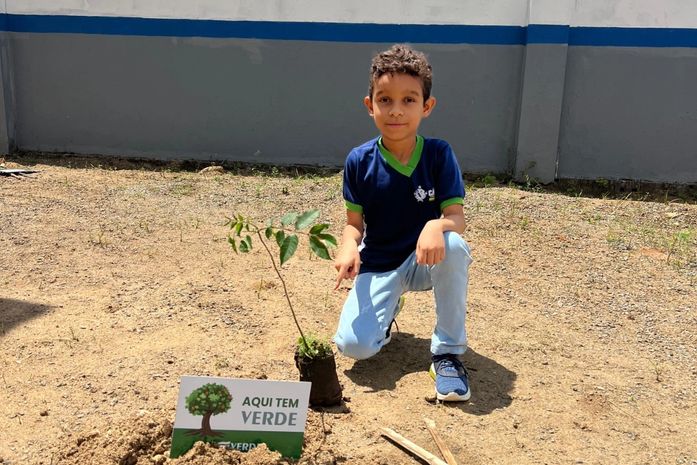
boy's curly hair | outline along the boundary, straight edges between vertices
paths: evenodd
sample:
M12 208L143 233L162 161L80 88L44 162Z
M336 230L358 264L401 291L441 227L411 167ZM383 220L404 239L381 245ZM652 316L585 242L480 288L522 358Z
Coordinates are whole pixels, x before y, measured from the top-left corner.
M407 45L403 44L395 44L389 49L378 54L373 57L371 64L369 91L369 96L372 100L375 82L383 75L388 74L402 73L416 77L421 79L424 102L430 97L432 82L432 68L425 55L421 52L416 51Z

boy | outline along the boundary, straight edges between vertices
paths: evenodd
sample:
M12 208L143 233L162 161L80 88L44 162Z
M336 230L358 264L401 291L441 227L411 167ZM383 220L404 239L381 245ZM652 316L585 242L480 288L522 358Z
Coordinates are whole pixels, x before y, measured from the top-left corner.
M461 173L451 148L445 141L420 137L417 133L420 122L432 112L437 100L430 95L432 77L431 68L424 55L404 45L396 45L372 58L369 93L363 100L381 135L352 150L346 160L343 183L343 190L347 213L347 221L335 262L337 272L336 289L344 279L356 278L342 311L334 340L340 352L355 359L369 358L390 341L391 324L401 308L401 294L406 291L434 289L437 321L431 339L432 364L430 372L436 383L436 397L442 401L466 401L470 396L467 372L457 356L466 351L465 321L468 268L472 260L468 246L460 236L464 229L463 199L465 194Z

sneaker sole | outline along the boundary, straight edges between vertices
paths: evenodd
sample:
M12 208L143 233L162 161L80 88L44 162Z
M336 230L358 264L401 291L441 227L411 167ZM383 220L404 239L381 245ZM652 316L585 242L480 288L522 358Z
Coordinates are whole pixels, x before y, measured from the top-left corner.
M469 391L464 395L460 395L454 392L449 393L446 395L441 394L436 391L436 396L437 400L444 402L461 402L469 400L471 395Z
M466 401L470 399L471 395L471 390L469 390L463 395L458 394L455 392L451 392L447 394L442 394L437 391L435 388L436 399L445 402L449 402ZM432 363L429 369L429 375L435 383L436 377L435 369Z

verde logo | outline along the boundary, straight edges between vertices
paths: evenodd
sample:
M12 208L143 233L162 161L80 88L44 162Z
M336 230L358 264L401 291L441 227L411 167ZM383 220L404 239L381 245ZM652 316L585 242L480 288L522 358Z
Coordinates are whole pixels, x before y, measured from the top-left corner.
M186 408L192 415L199 416L203 416L200 429L190 431L186 434L193 436L208 437L218 437L223 436L223 434L212 430L210 423L211 416L227 412L230 408L232 397L228 389L222 384L209 383L204 385L190 393L186 398L185 404Z
M418 202L422 202L428 197L429 202L435 201L435 189L433 188L427 191L423 189L420 184L416 190L415 189L414 196Z

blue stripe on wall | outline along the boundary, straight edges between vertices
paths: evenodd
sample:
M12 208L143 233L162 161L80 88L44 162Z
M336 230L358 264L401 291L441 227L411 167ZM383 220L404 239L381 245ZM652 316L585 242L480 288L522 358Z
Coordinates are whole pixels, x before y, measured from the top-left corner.
M565 25L536 25L532 24L527 26L527 44L567 44L569 40L569 26Z
M277 40L299 40L341 42L366 42L389 43L401 42L447 44L519 45L532 44L568 44L574 46L674 47L697 47L697 29L651 28L570 27L565 25L497 26L475 25L409 25L387 24L297 22L241 21L80 16L0 14L0 30L13 32L151 36L180 37L247 38Z
M697 47L697 29L659 28L626 28L576 27L571 29L569 40L569 45L576 46L609 46L632 47Z
M456 44L460 43L518 45L525 43L525 28L517 26L414 25L343 23L290 22L204 20L73 16L37 15L7 15L5 30L13 32L56 33L182 37L245 38L280 40L299 40L345 42L400 42Z

